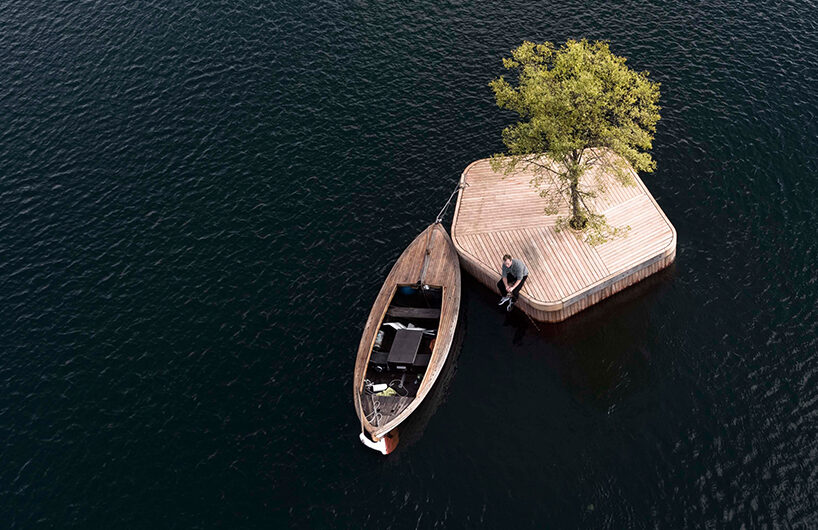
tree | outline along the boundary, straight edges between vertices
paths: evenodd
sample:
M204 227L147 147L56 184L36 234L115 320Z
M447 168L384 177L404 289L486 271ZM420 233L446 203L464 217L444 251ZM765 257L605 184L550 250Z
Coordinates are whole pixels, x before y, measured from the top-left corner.
M605 42L583 41L570 40L558 49L551 43L537 44L528 41L512 51L512 58L503 58L503 66L515 75L511 83L502 76L490 82L498 106L519 113L521 121L504 129L502 135L507 152L492 156L492 167L508 174L518 168L534 170L533 184L547 200L546 214L556 214L560 202L567 202L570 208L569 227L586 232L590 242L601 242L617 235L618 230L609 226L604 217L590 209L586 200L604 191L604 186L594 186L583 179L592 164L605 164L621 183L633 185L627 164L639 171L652 172L656 164L647 152L651 147L656 124L659 119L659 84L648 80L648 72L635 72L625 65L626 59L613 54ZM543 186L543 178L551 179L551 186ZM561 227L567 220L561 219Z

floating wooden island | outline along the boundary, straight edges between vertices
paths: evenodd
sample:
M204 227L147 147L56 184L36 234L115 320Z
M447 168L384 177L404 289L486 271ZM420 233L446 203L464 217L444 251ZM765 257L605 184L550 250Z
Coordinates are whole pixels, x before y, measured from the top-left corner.
M534 174L526 171L505 175L492 171L488 158L472 162L463 172L460 183L467 185L460 190L452 225L451 235L464 269L495 292L500 275L502 256L507 253L522 259L529 269L529 277L521 292L517 306L535 319L547 322L559 322L668 266L675 258L677 233L636 172L630 169L635 186L623 185L601 164L588 171L608 190L591 200L595 211L606 216L612 227L630 227L625 235L595 246L585 242L571 229L556 230L557 218L569 216L568 202L554 215L544 215L546 202L530 184ZM551 181L546 177L541 184L546 187Z

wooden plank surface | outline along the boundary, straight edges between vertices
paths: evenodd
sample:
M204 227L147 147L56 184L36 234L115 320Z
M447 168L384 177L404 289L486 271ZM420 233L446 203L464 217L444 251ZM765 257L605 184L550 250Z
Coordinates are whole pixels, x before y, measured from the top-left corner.
M522 291L523 305L540 312L559 311L562 317L570 313L564 306L568 303L586 307L626 286L670 263L675 258L676 232L636 173L625 164L632 185L624 184L609 168L616 162L611 153L600 152L600 161L589 172L589 181L607 190L590 200L597 212L606 215L610 226L628 228L626 235L597 246L590 245L571 230L557 231L557 218L569 215L568 201L560 203L557 215L545 215L546 202L530 184L535 175L529 171L519 171L509 175L492 172L488 159L478 160L467 167L460 179L467 186L460 192L452 225L452 238L465 267L492 290L500 277L501 259L506 252L523 260L530 270L529 278ZM542 180L542 186L554 185L548 178ZM589 299L583 302L582 294L587 292ZM621 277L625 271L633 278ZM662 257L661 267L656 262Z

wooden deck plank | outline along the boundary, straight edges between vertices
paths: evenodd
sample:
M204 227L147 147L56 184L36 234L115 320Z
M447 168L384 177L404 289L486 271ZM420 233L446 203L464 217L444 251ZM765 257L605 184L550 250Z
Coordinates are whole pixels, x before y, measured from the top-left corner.
M483 251L484 259L483 263L486 263L489 268L493 271L497 269L492 258L492 248L490 242L486 241L487 237L485 233L481 233L475 236L479 243L480 247Z
M488 267L492 272L492 274L499 275L500 273L499 269L495 264L495 259L492 258L491 242L486 241L487 237L485 233L481 233L475 236L478 241L484 257L483 261Z
M544 234L544 242L552 255L555 259L558 266L556 272L563 287L563 296L576 290L579 286L579 282L571 268L570 263L566 254L559 246L556 236L556 231L549 231Z
M543 281L546 277L551 284L550 289L551 296L545 300L554 302L562 299L571 290L563 286L562 276L560 273L560 269L557 265L558 261L555 255L549 251L545 239L548 235L550 228L541 228L535 230L539 251L544 255L546 266L546 275L538 275L544 276Z
M529 279L527 283L530 282L536 285L541 295L538 299L547 300L558 300L559 298L556 286L557 282L553 272L551 269L539 243L539 230L523 229L522 231L527 235L536 254L540 265L539 269L544 273L540 275L529 275Z
M578 288L586 284L591 283L597 279L590 272L580 253L577 250L575 244L577 240L576 236L566 231L562 231L556 234L558 242L562 248L567 250L567 254L570 258L570 266L575 273L578 280Z
M568 293L572 291L568 277L561 272L564 268L560 255L549 242L551 231L548 229L542 229L537 231L539 232L539 239L540 249L546 257L546 261L549 265L549 270L553 279L553 289L557 295L554 300L559 300Z
M562 272L563 275L568 275L571 281L570 288L573 291L580 289L584 282L581 271L575 265L576 261L568 246L564 246L562 239L564 234L556 231L551 234L550 243L555 247L555 252L563 261L564 270Z

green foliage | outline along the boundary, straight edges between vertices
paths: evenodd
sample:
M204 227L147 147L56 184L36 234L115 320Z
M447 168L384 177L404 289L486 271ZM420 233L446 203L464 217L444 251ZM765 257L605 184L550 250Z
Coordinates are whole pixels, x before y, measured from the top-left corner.
M492 167L508 174L517 169L533 169L535 176L532 183L548 201L545 213L555 213L560 202L567 202L572 213L566 224L572 228L585 231L587 241L599 243L621 234L622 230L609 227L604 218L591 210L585 201L604 191L604 187L586 181L587 170L595 164L602 165L624 184L632 184L628 164L638 171L653 172L656 163L646 151L651 148L659 113L659 84L648 80L648 72L635 72L625 65L626 59L614 55L606 42L569 41L559 48L548 42L541 44L525 42L513 51L511 58L503 58L503 65L513 76L510 82L502 76L490 82L498 106L519 113L521 120L503 130L502 137L508 152L492 156ZM551 179L548 186L542 186L545 178Z

